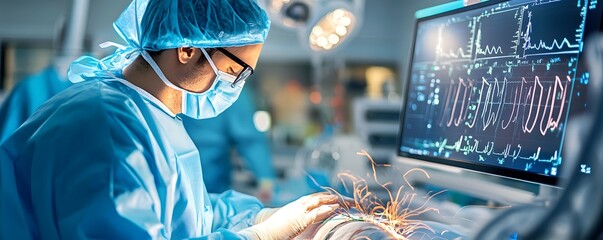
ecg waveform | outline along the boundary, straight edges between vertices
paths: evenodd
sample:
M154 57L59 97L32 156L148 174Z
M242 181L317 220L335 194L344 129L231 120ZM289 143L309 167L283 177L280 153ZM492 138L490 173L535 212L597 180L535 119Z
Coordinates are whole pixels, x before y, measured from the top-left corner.
M558 153L556 150L552 156L547 159L543 159L540 155L543 148L538 147L536 151L524 150L521 144L502 144L502 146L496 146L496 143L492 141L483 141L476 139L472 136L461 135L459 138L449 142L448 138L443 140L430 143L426 146L432 145L431 146L436 148L438 153L442 153L447 150L452 150L466 155L473 154L480 154L478 161L482 162L486 161L484 156L496 156L498 164L504 164L507 159L512 161L517 160L526 160L539 162L554 163L558 161ZM526 170L529 170L530 165L526 165Z
M473 28L470 26L465 26L461 24L447 24L439 27L438 29L436 49L436 55L438 59L448 60L449 59L470 59L472 56L471 52L473 51L471 43L473 40L472 34ZM466 36L466 39L461 39L453 38L453 36L457 35L459 31L468 31L460 34ZM454 29L456 31L449 32L450 29ZM453 39L456 41L451 41Z
M562 161L563 142L569 117L572 112L581 111L586 108L584 94L587 88L589 75L581 66L580 62L587 18L592 9L598 9L596 0L557 1L527 0L513 0L484 9L478 9L440 19L435 19L418 27L417 41L420 45L415 51L404 122L401 150L416 154L466 160L555 176Z
M568 99L568 86L571 82L570 76L563 77L564 81L558 75L547 87L537 75L534 80L529 81L522 77L520 83L515 83L516 87L511 87L508 79L504 78L501 82L495 78L493 82L489 82L483 77L479 84L472 80L458 79L457 81L451 80L448 88L440 122L440 127L462 127L473 128L480 126L482 131L494 127L498 127L503 130L508 128L511 123L515 126L521 126L522 133L532 133L537 125L539 134L544 136L553 132L559 128ZM522 112L522 118L518 117Z
M560 50L564 48L565 45L568 48L572 48L576 49L579 48L580 44L571 44L567 38L564 38L561 42L560 44L557 39L553 40L553 42L549 44L546 43L541 40L538 44L534 44L532 45L529 40L529 38L527 42L526 40L526 45L524 48L525 50L529 50L533 49L538 50L544 49L549 50ZM577 52L577 50L574 51Z
M572 12L577 22L572 24L552 25L549 18L550 13L541 11L538 6L560 2L568 6L568 1L552 1L550 2L539 2L533 6L527 5L518 6L498 11L486 11L472 18L453 21L441 24L438 28L437 43L434 48L437 61L461 60L474 61L496 58L507 58L524 59L529 56L540 55L565 54L577 54L580 50L586 18L586 12L589 8L585 5ZM540 39L541 36L546 36L551 27L562 28L561 33L567 37L547 39ZM542 30L535 31L535 21L542 26ZM461 36L450 37L450 33L460 33ZM554 18L569 18L567 16L560 14ZM499 38L483 37L483 35L490 36L496 34Z
M537 41L537 43L532 43L532 36L531 38L532 30L532 12L528 12L528 21L525 32L523 38L524 42L523 46L523 56L529 55L526 53L532 50L536 50L537 53L542 53L541 50L546 50L547 53L552 52L560 52L563 50L567 50L563 53L575 54L579 52L580 42L582 41L581 36L582 29L576 29L578 39L576 39L576 43L572 43L566 38L561 39L563 40L554 39L549 43L545 42L542 40Z
M477 49L477 54L480 55L491 55L502 54L503 52L502 47L500 46L490 46L486 45L483 49L481 47Z
M442 51L438 52L439 56L441 56L445 58L452 58L456 59L463 58L467 58L471 57L471 54L467 54L465 50L461 48L459 48L455 51L453 50L449 50L447 53Z

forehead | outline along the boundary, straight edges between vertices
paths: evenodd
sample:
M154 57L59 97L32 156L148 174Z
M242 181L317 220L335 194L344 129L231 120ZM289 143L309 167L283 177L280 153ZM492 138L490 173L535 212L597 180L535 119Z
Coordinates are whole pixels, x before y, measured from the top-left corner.
M256 67L259 56L262 49L263 44L257 44L253 45L249 45L238 47L232 47L224 48L228 51L253 68L255 68Z
M260 52L263 45L264 44L255 44L251 45L240 46L230 47L224 47L224 49L225 49L232 53L241 53L258 51L259 50Z

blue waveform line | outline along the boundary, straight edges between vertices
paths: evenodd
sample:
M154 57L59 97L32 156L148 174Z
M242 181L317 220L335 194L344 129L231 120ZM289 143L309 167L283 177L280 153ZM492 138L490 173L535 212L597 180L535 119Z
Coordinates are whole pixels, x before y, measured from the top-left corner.
M449 47L445 46L446 44L443 39L443 32L447 25L441 25L438 31L438 36L436 48L436 57L437 59L441 58L452 59L462 59L471 58L472 54L471 53L471 46L469 43L469 53L465 53L468 51L462 48L464 47L458 47L457 49L453 49L457 46Z
M581 27L576 30L578 43L572 44L569 39L563 38L561 41L557 39L553 39L552 42L548 43L540 39L537 44L532 44L532 39L531 35L533 30L532 21L532 12L528 12L528 22L526 30L523 37L524 41L523 48L524 57L535 54L534 52L531 54L526 53L527 51L532 50L538 51L543 50L553 51L560 50L566 50L570 49L569 53L575 53L579 52L581 44L580 45L581 39L578 39L578 37L582 37L581 32ZM566 53L569 51L561 52L562 53ZM540 55L542 53L535 53Z
M497 56L503 54L503 51L502 46L494 46L486 45L482 49L482 35L481 22L477 30L477 34L474 45L475 45L476 49L475 53L475 60L479 58L478 56L480 55L485 56L490 56L494 55Z
M483 49L480 47L478 47L477 52L477 54L486 55L502 54L503 52L502 47L500 46L492 46L486 45L484 49Z
M490 163L484 157L491 159L504 160L511 160L513 161L518 159L535 162L550 163L554 165L559 165L561 158L559 151L553 149L553 153L548 156L542 156L542 145L532 149L525 148L520 144L498 144L493 141L481 141L470 135L461 135L457 140L446 138L437 140L433 139L423 139L416 143L412 146L402 147L403 151L407 151L414 154L424 155L443 156L448 157L449 152L459 153L465 156L479 157L479 161L485 161Z
M550 44L545 43L543 40L540 40L538 44L529 45L529 43L525 43L528 45L524 48L527 50L533 50L531 49L538 50L543 49L543 48L547 50L556 50L556 49L560 50L564 48L565 45L566 47L571 49L574 48L579 48L581 44L571 44L567 38L564 38L561 42L561 43L556 39Z
M463 48L459 48L455 51L451 49L447 52L449 53L441 53L441 56L449 58L470 58L472 54L468 54L464 53L466 52Z

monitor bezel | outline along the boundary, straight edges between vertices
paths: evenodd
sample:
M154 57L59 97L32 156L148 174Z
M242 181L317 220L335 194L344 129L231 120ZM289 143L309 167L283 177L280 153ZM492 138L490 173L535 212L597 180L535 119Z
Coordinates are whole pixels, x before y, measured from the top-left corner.
M555 187L559 187L559 182L561 175L556 176L552 176L506 168L466 161L442 158L424 155L413 154L408 152L401 151L402 137L404 130L405 112L407 108L407 100L409 93L409 87L411 83L413 60L414 59L418 26L421 22L433 19L486 7L508 2L513 0L490 0L488 1L447 11L424 17L416 18L413 31L413 37L406 77L403 86L404 86L400 116L400 122L397 141L397 155L403 157L445 165L496 176L534 183L547 185ZM600 24L599 31L603 30L603 24ZM603 17L600 21L603 22Z

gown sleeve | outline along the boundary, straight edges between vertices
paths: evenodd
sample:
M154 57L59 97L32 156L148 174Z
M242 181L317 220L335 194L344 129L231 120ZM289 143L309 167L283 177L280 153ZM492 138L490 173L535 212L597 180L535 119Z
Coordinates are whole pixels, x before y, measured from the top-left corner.
M220 229L227 229L233 231L239 231L243 229L254 225L255 218L257 214L263 207L262 203L257 198L241 193L232 190L228 190L220 194L210 194L210 198L212 203L214 216L212 230L216 231Z

